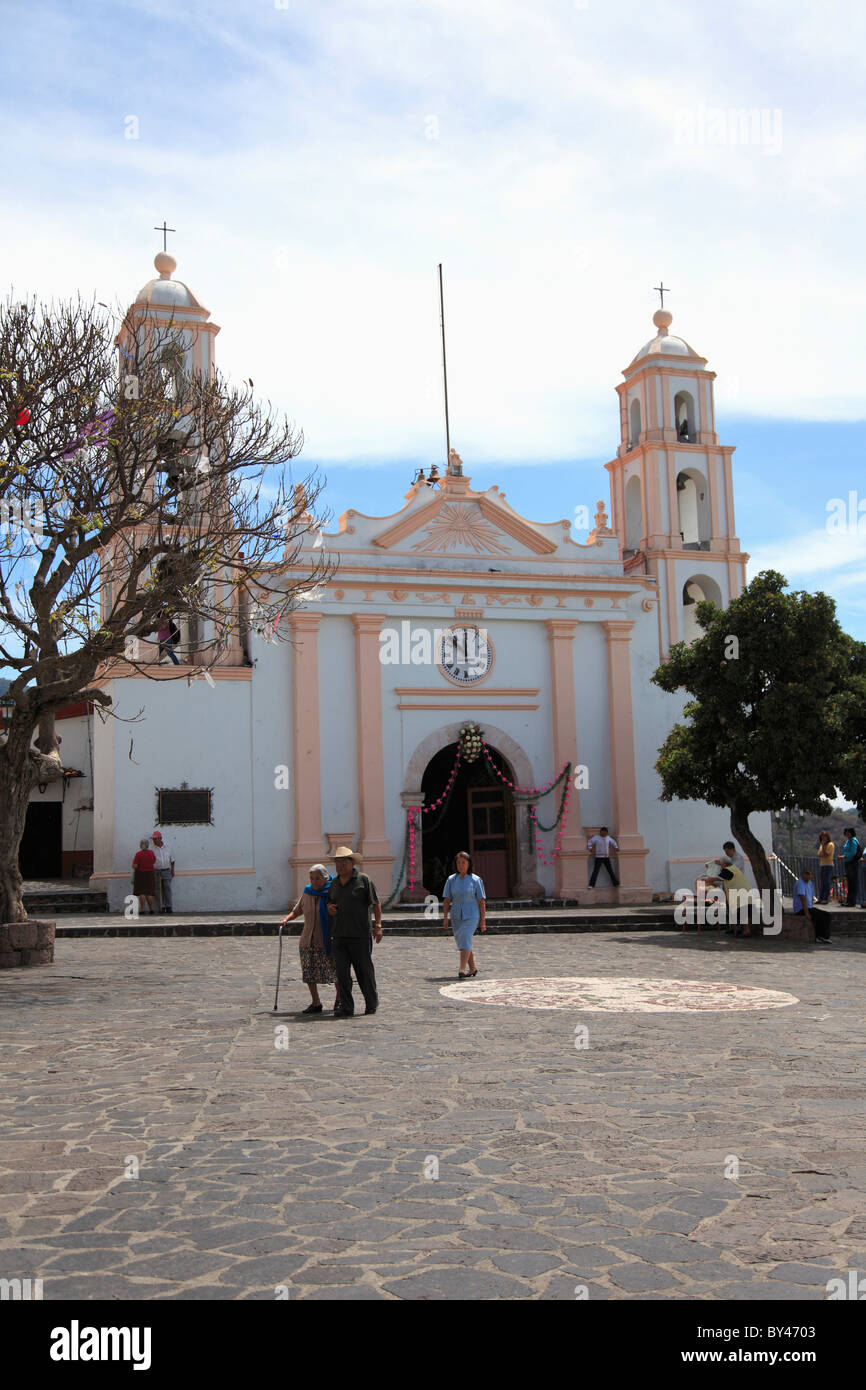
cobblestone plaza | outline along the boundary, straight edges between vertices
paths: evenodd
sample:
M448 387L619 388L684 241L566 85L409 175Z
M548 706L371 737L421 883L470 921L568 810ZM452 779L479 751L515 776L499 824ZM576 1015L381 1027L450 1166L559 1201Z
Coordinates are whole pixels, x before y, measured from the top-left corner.
M54 966L5 972L3 989L2 1116L6 1136L0 1169L3 1277L42 1279L43 1299L553 1299L825 1300L829 1280L866 1268L866 1105L862 1085L866 948L854 937L830 949L672 932L479 938L479 978L491 1001L450 993L456 967L451 940L388 938L374 951L382 1004L376 1017L306 1016L294 942L286 950L279 1014L272 1012L277 947L272 937L59 939ZM560 982L574 976L589 994L572 997ZM665 1007L687 981L682 1012Z

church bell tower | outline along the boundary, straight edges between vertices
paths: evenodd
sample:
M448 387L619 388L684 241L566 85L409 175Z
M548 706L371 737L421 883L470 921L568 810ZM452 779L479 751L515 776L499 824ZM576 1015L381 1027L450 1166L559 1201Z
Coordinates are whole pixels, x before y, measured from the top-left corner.
M656 579L659 591L659 643L664 655L676 641L693 641L699 634L694 607L700 599L710 599L723 609L744 587L747 556L741 552L735 530L732 473L733 446L721 446L716 430L713 394L714 373L707 369L707 362L685 340L670 333L672 313L661 306L652 317L657 334L641 348L624 371L619 386L621 440L615 459L605 464L611 479L612 524L621 541L625 573L640 573Z

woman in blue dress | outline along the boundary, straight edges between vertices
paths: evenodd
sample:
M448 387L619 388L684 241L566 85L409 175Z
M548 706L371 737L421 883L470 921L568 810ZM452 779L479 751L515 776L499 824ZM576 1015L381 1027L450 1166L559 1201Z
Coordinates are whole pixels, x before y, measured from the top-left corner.
M443 893L443 927L447 931L450 923L460 955L458 979L472 978L478 974L473 951L473 938L476 928L485 933L486 896L482 879L471 872L471 860L468 853L460 851L455 858L456 872L447 879Z

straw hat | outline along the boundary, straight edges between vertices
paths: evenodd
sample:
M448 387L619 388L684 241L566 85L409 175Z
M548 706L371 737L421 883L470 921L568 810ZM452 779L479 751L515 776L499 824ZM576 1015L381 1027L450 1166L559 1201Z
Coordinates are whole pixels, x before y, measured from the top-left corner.
M351 857L356 864L361 863L363 858L361 855L346 846L338 846L328 857L334 860L341 858Z

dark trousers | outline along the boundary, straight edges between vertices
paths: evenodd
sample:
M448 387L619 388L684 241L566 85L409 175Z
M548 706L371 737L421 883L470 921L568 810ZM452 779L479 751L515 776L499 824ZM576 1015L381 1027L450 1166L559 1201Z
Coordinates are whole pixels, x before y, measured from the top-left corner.
M596 857L594 863L589 885L594 888L600 867L604 865L610 878L611 882L614 886L619 886L619 882L613 870L609 857Z
M853 862L845 864L845 869L847 884L847 900L846 905L850 907L856 906L858 898L859 862Z
M333 938L332 947L339 988L340 1008L350 1013L354 1012L351 969L354 968L356 978L368 1009L375 1009L379 1003L372 954L372 935L363 937L353 937Z
M832 872L833 866L828 864L820 864L819 869L820 883L819 896L824 901L829 900L831 888Z

